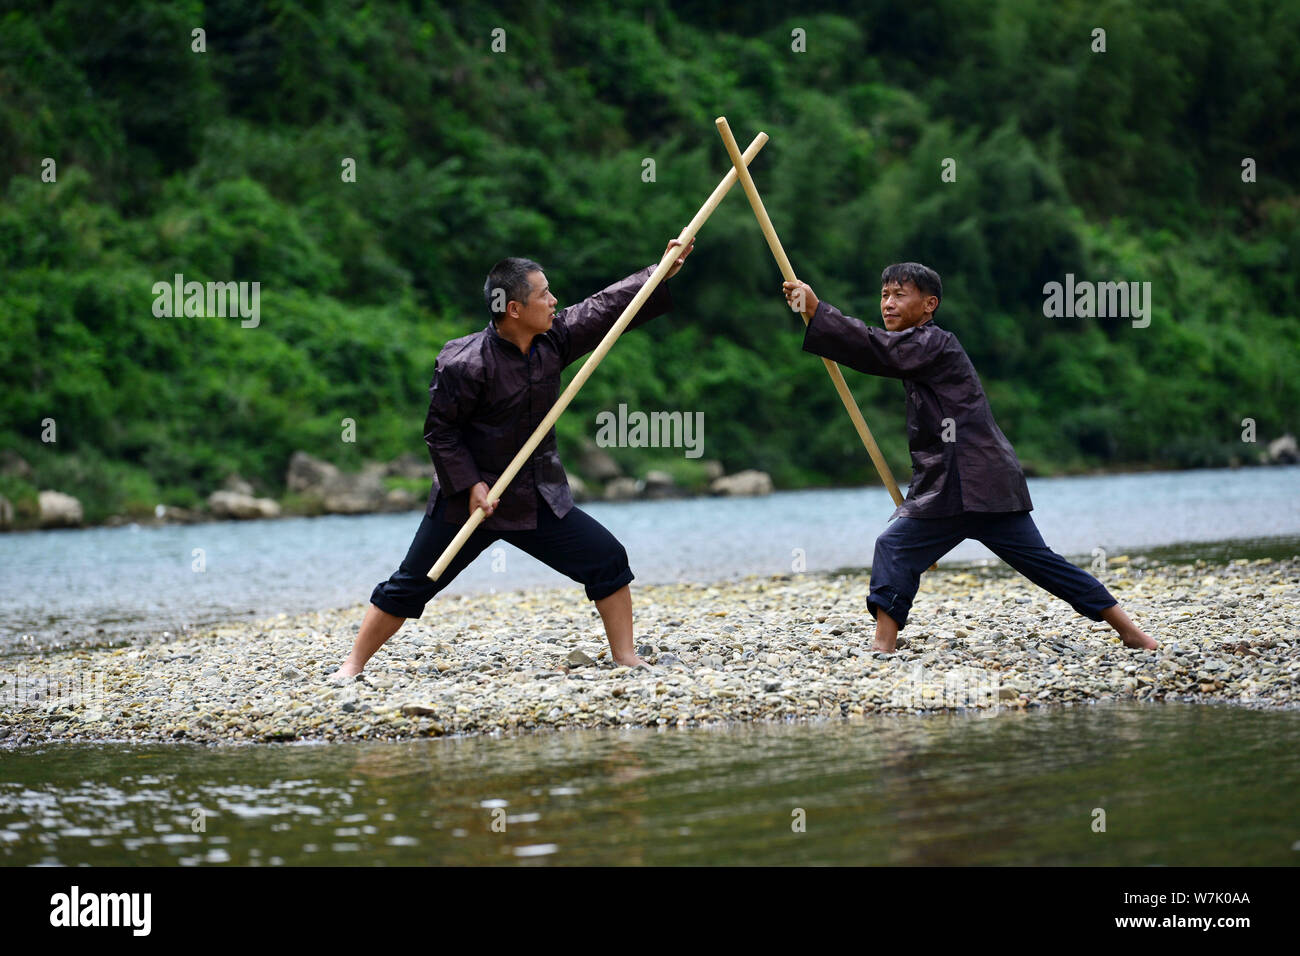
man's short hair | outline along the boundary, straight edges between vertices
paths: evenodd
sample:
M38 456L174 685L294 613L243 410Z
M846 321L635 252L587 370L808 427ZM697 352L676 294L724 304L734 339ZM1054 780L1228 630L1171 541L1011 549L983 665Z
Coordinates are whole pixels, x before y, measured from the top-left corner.
M541 266L536 262L527 258L509 257L501 260L493 266L487 277L484 288L485 303L494 322L505 313L506 306L509 301L517 301L526 304L532 291L529 277L530 273L543 271Z
M911 282L924 295L935 295L942 302L942 281L938 273L925 265L915 262L889 264L882 272L881 279L882 286L894 282L902 283ZM939 310L937 305L932 316Z

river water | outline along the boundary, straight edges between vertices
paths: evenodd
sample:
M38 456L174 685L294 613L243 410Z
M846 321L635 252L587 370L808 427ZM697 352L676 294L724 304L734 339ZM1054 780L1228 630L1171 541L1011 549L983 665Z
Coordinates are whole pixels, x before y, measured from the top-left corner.
M1193 705L1117 704L1043 712L870 718L864 721L653 731L556 732L518 737L320 745L195 746L51 745L4 753L0 798L0 863L12 865L652 864L1295 865L1300 859L1296 795L1300 785L1300 715Z
M420 512L155 527L132 526L18 533L0 536L0 655L60 646L118 643L141 635L154 639L215 622L366 603L375 584L387 578L400 562L422 517ZM790 572L799 561L810 571L869 566L875 537L885 528L894 507L883 487L778 493L760 498L712 498L582 505L625 543L638 582L713 581L741 575ZM1231 557L1237 544L1272 540L1283 553L1295 553L1300 530L1300 466L1029 479L1035 519L1049 546L1086 567L1099 547L1109 554L1173 546L1180 557ZM511 546L498 542L449 586L448 593L576 585ZM997 560L982 544L967 540L939 564Z
M1265 712L1218 706L1117 704L1027 712L999 711L656 731L628 729L382 743L232 745L77 743L0 747L0 865L631 864L806 864L1293 865L1300 861L1300 711ZM25 533L0 537L0 654L42 653L64 645L116 643L227 619L361 603L400 560L421 516L401 515ZM1036 520L1050 546L1085 565L1094 552L1150 551L1177 561L1300 554L1300 467L1030 480ZM809 570L862 567L893 506L881 488L773 494L761 499L705 499L584 506L623 540L643 583L786 572L800 558ZM566 585L566 581L518 551L485 554L451 587L463 591ZM967 541L941 563L993 560L983 546Z

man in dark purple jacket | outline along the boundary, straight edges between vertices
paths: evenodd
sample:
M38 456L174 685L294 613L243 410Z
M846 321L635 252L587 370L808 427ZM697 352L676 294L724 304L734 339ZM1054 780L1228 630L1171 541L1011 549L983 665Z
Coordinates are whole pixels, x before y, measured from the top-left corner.
M615 663L630 666L645 666L634 650L632 605L629 584L633 577L625 550L610 532L574 504L552 427L499 499L489 503L487 493L559 398L561 370L595 349L654 271L650 265L560 313L540 265L527 259L511 258L499 261L487 278L483 293L492 318L483 330L447 343L437 358L424 434L436 472L424 518L398 571L376 587L352 650L335 675L339 679L357 676L371 656L411 617L419 618L426 604L494 541L503 539L582 584L602 617ZM427 574L472 512L481 507L487 515L435 583ZM660 283L625 329L630 330L671 309L667 286ZM666 275L674 276L693 249L693 239Z
M908 433L913 475L906 499L890 517L899 519L876 540L867 608L876 620L875 650L893 652L899 629L905 627L922 571L966 538L975 538L1040 587L1067 601L1079 613L1095 621L1106 620L1130 647L1152 649L1156 643L1133 623L1103 584L1047 547L1030 516L1032 506L1023 470L1009 441L996 424L978 376L956 336L932 322L943 294L939 274L916 262L888 266L882 274L880 309L885 330L870 327L819 299L805 282L785 282L783 288L790 306L809 318L803 349L865 373L902 379L906 388Z

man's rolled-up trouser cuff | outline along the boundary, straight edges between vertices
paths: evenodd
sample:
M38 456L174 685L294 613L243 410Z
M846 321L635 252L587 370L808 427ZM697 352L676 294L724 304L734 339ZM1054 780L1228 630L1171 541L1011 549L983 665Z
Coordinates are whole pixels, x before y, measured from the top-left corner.
M585 584L585 589L588 599L594 602L606 598L620 590L634 580L634 575L630 568L625 566L622 572L609 581Z
M1096 588L1084 597L1070 603L1074 610L1081 615L1093 621L1100 621L1105 620L1100 612L1119 603L1108 590L1099 582Z
M868 597L868 608L874 620L877 618L876 607L882 609L897 623L900 630L906 626L907 619L910 612L911 602L901 596L890 587L881 587L871 591Z
M393 583L391 580L377 585L371 594L370 602L384 612L397 617L417 619L421 617L425 607L433 595L426 597L415 593L413 588L404 593L393 595L386 593L385 587L391 587ZM430 588L434 588L434 582L429 581Z

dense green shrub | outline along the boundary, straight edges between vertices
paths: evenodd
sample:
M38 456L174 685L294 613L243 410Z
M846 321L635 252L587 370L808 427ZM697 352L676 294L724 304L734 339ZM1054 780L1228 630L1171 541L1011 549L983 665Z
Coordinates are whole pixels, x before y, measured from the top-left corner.
M563 305L655 260L728 168L711 119L725 112L743 144L761 127L773 138L752 169L798 274L845 311L876 323L877 274L888 261L921 259L945 275L940 324L958 334L979 370L998 420L1032 473L1145 463L1196 467L1255 457L1240 443L1241 420L1254 418L1261 441L1298 426L1300 327L1295 312L1300 211L1292 177L1300 164L1300 13L1294 5L1208 0L1200 5L959 0L817 4L792 17L786 4L596 3L575 14L558 5L242 2L148 3L59 0L4 13L0 34L0 443L29 458L34 481L0 486L27 511L39 486L78 494L92 519L165 501L193 506L233 472L278 495L289 456L298 447L347 467L422 449L427 386L440 343L484 326L480 276L502 255L538 258ZM689 266L670 284L678 307L617 347L558 426L562 450L571 455L604 408L703 411L707 458L768 470L783 487L877 480L819 360L801 351L802 323L783 306L778 272L738 189L706 225ZM1043 316L1043 284L1077 278L1152 282L1152 322ZM261 324L243 329L238 318L155 317L151 287L179 272L188 280L260 282ZM848 372L849 382L900 483L909 475L901 386ZM699 485L699 469L655 449L619 449L616 457L633 472L664 465ZM191 52L191 29L206 28L207 53ZM490 52L494 28L506 28L507 52ZM1258 183L1241 182L1244 158L1257 162ZM1091 51L1094 28L1107 29L1107 52ZM57 182L40 180L45 157L57 160ZM807 53L791 51L793 29L806 31ZM57 422L57 443L41 441L44 419ZM346 418L356 423L355 444L340 439ZM356 160L356 183L340 177L346 159ZM955 160L956 181L939 177L946 159Z

